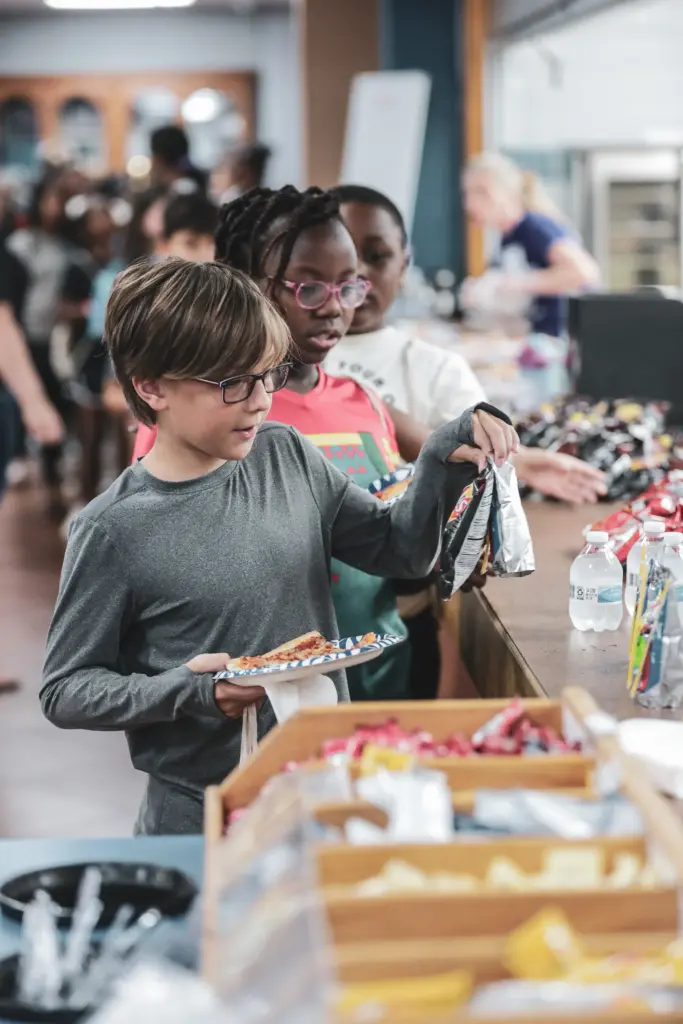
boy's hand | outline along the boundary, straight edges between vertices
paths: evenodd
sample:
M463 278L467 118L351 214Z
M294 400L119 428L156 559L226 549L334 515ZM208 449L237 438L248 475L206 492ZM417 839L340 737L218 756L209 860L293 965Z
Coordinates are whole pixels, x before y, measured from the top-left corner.
M474 445L462 445L455 449L447 459L451 462L473 462L481 472L486 467L487 456L493 458L498 466L502 465L511 455L519 451L520 443L516 432L513 427L482 409L473 412L472 422Z
M246 707L259 702L265 695L265 690L259 686L245 686L225 681L220 681L215 684L214 691L214 698L217 705L224 715L233 718L241 718ZM225 653L199 655L186 664L189 669L198 674L213 674L224 670L230 659L230 655Z
M232 683L228 681L220 681L215 684L214 695L215 702L224 715L231 718L241 718L248 706L259 703L265 695L265 690L260 686L248 686Z

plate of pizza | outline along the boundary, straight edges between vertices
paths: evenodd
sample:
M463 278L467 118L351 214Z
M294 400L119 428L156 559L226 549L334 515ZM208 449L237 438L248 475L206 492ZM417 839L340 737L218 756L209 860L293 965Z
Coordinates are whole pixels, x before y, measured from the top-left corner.
M367 662L380 656L387 649L404 642L405 638L392 635L371 633L329 641L319 631L312 631L289 641L277 648L262 655L238 657L230 660L224 670L215 675L215 680L250 679L277 674L280 680L297 678L311 674L324 674L328 667L333 670Z

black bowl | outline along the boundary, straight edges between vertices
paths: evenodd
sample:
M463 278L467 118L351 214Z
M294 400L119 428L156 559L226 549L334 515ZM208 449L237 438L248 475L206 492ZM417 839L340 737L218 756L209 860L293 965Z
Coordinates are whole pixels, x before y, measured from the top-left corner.
M33 1024L76 1024L88 1014L92 1013L94 1008L77 1009L69 1008L47 1009L22 1002L17 997L17 976L19 964L19 956L15 955L0 961L0 1020L16 1022L33 1022Z
M32 901L37 890L44 890L60 908L58 919L61 926L70 924L77 898L78 890L84 871L91 866L97 868L102 873L102 886L100 894L103 910L98 926L105 926L111 923L118 909L125 904L133 905L136 918L150 908L156 908L165 916L179 916L188 910L197 893L197 888L194 882L180 871L152 864L106 862L102 863L95 862L48 868L23 874L6 881L0 888L0 911L9 917L20 922L27 905Z

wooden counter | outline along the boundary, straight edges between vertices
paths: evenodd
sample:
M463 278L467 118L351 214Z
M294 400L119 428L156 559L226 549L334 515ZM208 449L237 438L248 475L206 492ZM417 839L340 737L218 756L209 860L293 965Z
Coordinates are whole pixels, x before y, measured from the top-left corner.
M531 576L519 579L490 580L483 593L461 595L459 632L463 659L481 695L486 697L511 696L517 693L558 698L565 686L581 686L592 694L603 709L621 719L642 715L681 717L680 712L649 712L641 708L628 697L626 690L628 655L629 620L625 618L618 632L582 633L573 629L568 614L569 566L583 544L582 530L587 523L610 512L610 506L574 508L548 502L526 502L525 506L533 538L537 569Z

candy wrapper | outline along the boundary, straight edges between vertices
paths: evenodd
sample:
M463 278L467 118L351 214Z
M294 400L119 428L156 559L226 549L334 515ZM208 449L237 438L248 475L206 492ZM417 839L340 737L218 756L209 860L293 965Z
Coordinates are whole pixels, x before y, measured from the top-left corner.
M535 756L547 753L570 753L580 749L551 727L537 725L528 714L521 699L515 698L490 718L470 738L463 733L455 733L438 741L430 731L422 729L406 730L394 718L377 725L359 725L351 736L330 738L324 741L319 752L319 758L330 761L341 758L345 761L360 761L361 765L373 763L390 770L409 766L410 759L467 756L482 754L521 755ZM408 759L398 766L393 759L396 754ZM383 760L379 755L383 752L393 758ZM294 768L297 764L286 766Z
M626 400L606 401L594 404L585 399L573 397L542 405L540 409L517 424L521 444L570 454L605 472L607 489L604 500L621 500L637 495L661 480L667 470L678 465L675 439L665 431L665 415L668 407L663 403L640 403Z
M591 531L603 531L609 534L614 553L621 563L625 564L630 550L637 540L643 523L647 521L656 521L663 522L667 532L683 531L683 473L679 470L672 470L656 484L652 484L642 493L617 511L585 528L584 536Z
M473 830L522 835L555 835L567 840L586 840L607 835L637 835L643 833L643 823L638 810L620 795L602 800L589 800L551 791L478 789L476 793L473 811L468 822L462 819L455 824L459 831Z
M353 845L402 842L407 843L418 842L423 843L446 842L453 838L454 828L452 806L452 796L447 778L442 772L420 768L408 771L394 772L381 769L376 774L359 779L357 785L357 796L387 811L389 822L385 831L364 820L352 819L346 823L346 840Z
M488 572L497 577L518 577L528 575L535 570L535 561L529 526L522 506L516 474L513 465L508 461L501 467L492 466L494 485L492 512L490 528L490 562Z
M644 588L641 581L632 629L628 683L629 691L639 704L649 708L679 708L683 703L683 632L672 585L673 575L656 562L652 562L647 570L643 567Z
M681 1009L683 1005L683 995L680 988L674 987L612 984L583 984L564 981L533 982L523 981L501 981L480 987L468 1005L470 1017L493 1017L511 1021L517 1016L525 1017L538 1016L540 1023L563 1015L595 1014L605 1011L622 1011L626 1021L628 1013L651 1013L667 1015ZM615 1015L612 1019L620 1019Z

